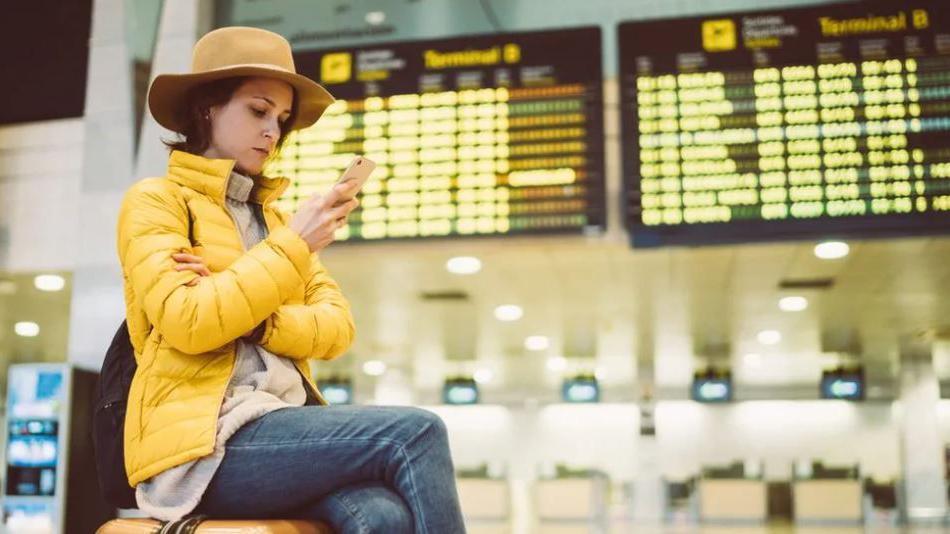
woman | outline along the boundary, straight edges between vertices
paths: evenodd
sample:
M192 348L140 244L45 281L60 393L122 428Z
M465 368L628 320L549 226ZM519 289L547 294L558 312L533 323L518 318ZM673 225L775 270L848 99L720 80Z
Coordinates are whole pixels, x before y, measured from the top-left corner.
M289 42L265 30L235 27L212 31L195 44L191 74L157 76L149 90L149 109L158 122L183 137L173 144L166 177L141 180L130 189L122 203L118 228L118 248L124 276L128 322L138 366L129 394L124 438L126 470L140 509L155 517L171 521L193 513L222 517L299 517L325 520L341 532L464 533L445 427L437 416L421 409L385 407L328 407L311 379L308 359L334 359L350 346L355 330L347 301L318 258L357 203L356 191L341 185L304 203L291 219L272 207L289 180L262 176L265 161L274 156L289 131L313 125L333 99L321 86L295 72Z

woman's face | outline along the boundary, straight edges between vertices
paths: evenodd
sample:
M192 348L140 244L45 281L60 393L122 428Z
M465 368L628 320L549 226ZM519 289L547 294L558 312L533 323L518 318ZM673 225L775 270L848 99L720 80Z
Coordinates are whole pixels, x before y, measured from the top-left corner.
M210 109L212 128L211 143L204 157L236 160L236 170L247 175L260 175L267 158L273 154L285 120L290 116L293 99L293 89L288 83L268 78L253 78L240 85L228 102Z

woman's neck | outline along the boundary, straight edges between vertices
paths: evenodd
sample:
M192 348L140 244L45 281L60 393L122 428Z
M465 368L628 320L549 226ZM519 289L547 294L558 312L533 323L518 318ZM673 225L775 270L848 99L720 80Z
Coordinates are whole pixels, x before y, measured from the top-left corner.
M223 154L215 147L211 146L200 156L210 159L236 159ZM263 177L260 175L252 175L235 163L234 171L240 174L254 179Z

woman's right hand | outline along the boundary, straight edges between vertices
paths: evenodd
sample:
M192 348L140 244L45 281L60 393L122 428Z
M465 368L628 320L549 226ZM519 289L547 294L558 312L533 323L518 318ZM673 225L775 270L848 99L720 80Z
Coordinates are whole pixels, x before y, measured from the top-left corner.
M301 205L290 221L289 227L297 233L307 244L312 253L320 251L334 241L334 232L347 224L346 217L360 204L354 197L359 185L349 181L344 183L338 183L325 195L316 194Z

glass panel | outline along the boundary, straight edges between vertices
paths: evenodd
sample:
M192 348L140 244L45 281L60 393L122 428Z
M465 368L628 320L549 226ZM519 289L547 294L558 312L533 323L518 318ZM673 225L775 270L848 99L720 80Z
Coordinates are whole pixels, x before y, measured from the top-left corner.
M148 2L126 2L126 32L130 55L131 67L133 71L134 106L133 113L135 120L134 130L135 144L137 148L142 121L145 115L146 98L151 72L151 68L162 10L163 0L157 0Z

